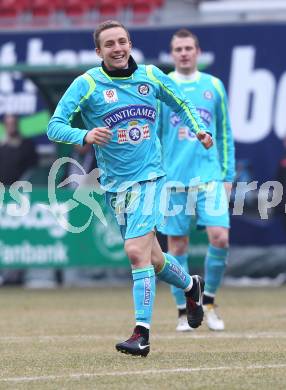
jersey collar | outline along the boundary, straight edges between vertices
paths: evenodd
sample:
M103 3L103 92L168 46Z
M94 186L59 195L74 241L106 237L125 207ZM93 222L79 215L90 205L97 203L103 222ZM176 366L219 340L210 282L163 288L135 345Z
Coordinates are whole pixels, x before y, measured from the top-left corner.
M119 77L122 78L130 77L136 71L138 67L135 61L132 56L130 56L128 62L128 68L126 69L108 70L105 65L103 61L102 64L102 68L105 74L106 74L111 78Z
M200 73L198 70L193 73L190 75L184 75L180 73L175 70L175 71L170 74L171 77L176 81L180 83L190 83L198 81L200 77Z

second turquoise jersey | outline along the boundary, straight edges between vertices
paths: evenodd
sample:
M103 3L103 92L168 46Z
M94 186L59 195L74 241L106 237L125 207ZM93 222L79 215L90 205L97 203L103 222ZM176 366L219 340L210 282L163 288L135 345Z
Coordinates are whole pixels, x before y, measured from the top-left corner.
M112 192L123 191L134 183L153 179L166 175L162 165L161 146L157 133L159 117L159 102L163 101L189 126L195 137L197 132L207 129L192 104L190 99L183 94L175 82L153 65L140 65L130 77L111 77L101 68L94 68L76 79L67 90L60 101L48 126L48 135L51 140L55 141L82 145L87 132L97 127L107 127L112 130L112 139L106 145L100 146L94 145L99 168L102 169L101 183L108 186L108 190ZM84 131L73 126L73 119L77 113L80 113L85 126Z
M185 186L189 185L191 179L198 178L200 182L207 182L215 180L233 181L235 175L234 158L234 145L227 106L227 96L222 82L217 78L205 73L197 72L195 80L189 81L183 81L176 79L176 73L172 72L169 76L177 83L182 92L190 98L206 127L212 134L214 146L208 150L205 149L190 130L183 118L167 106L162 104L160 132L160 136L163 148L163 159L167 174L167 180L172 181L179 181Z

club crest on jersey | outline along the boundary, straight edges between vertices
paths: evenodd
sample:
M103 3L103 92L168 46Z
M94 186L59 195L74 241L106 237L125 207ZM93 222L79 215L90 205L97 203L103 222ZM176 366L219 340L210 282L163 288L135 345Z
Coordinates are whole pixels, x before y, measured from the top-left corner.
M133 121L129 123L129 127L126 129L118 129L117 133L118 135L118 143L120 144L127 143L134 144L138 144L144 140L145 139L150 139L150 135L149 126L148 124L143 125L139 125L137 121Z
M149 88L148 84L140 84L138 87L138 91L140 94L145 96L149 94L149 92L150 88Z
M204 91L204 95L203 93L205 99L209 100L213 99L213 93L209 90Z
M116 89L110 89L108 90L104 90L103 92L104 98L106 103L113 103L118 101L118 98Z
M156 110L154 107L145 105L128 105L130 106L125 106L118 109L107 114L103 119L103 120L107 127L111 128L111 129L120 123L125 122L129 120L146 119L154 123L156 119Z

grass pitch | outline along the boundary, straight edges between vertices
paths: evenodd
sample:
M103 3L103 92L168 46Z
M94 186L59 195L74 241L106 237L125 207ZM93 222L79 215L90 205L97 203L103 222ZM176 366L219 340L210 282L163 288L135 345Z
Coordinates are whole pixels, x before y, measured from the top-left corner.
M218 333L209 331L205 324L192 333L179 334L175 332L176 312L169 289L162 285L158 285L151 336L151 352L147 358L137 358L118 353L115 349L114 344L129 337L134 326L131 287L127 288L69 290L62 289L47 291L29 291L18 289L0 288L0 389L26 390L67 389L107 389L111 390L172 389L228 390L237 389L286 390L286 288L244 289L222 288L217 300L220 305L220 312L226 322L226 331Z

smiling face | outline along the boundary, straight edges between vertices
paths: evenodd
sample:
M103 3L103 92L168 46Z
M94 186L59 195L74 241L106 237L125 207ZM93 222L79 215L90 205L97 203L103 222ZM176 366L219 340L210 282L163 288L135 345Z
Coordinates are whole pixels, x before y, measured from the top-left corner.
M197 68L197 62L200 51L199 47L197 47L196 43L194 38L190 37L180 37L174 36L171 45L172 49L171 52L177 71L183 74L187 75L193 73Z
M132 46L126 31L121 27L113 27L102 31L99 36L99 41L100 45L96 50L97 54L102 58L105 65L108 70L114 70L123 69L128 67L128 62Z

